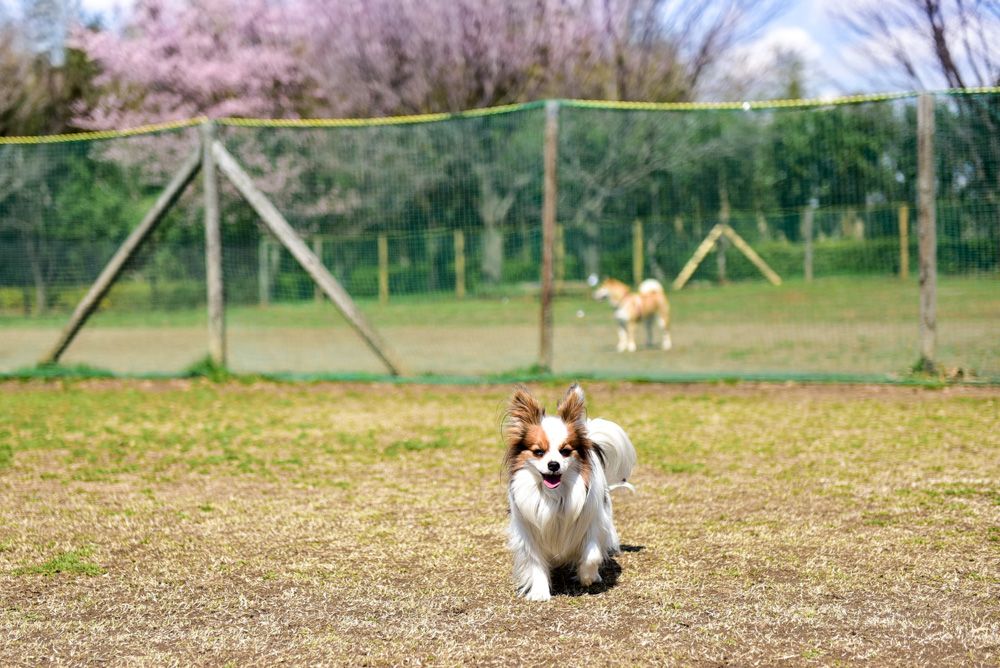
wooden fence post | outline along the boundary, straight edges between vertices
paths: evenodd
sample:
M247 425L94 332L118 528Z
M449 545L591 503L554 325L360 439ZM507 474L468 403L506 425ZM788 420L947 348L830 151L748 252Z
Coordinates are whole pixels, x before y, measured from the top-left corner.
M465 246L464 231L457 228L454 232L455 280L455 292L458 299L464 298L466 294L466 267Z
M218 183L218 176L211 148L216 136L214 122L206 121L201 126L204 202L204 217L206 248L206 270L209 356L213 363L225 367L227 358L226 349L223 273L222 266L222 248Z
M565 229L563 225L557 224L555 231L554 266L554 272L555 290L557 294L561 293L564 287L565 275Z
M554 252L556 229L558 186L557 177L558 143L558 120L559 106L557 101L550 100L546 104L546 117L543 154L544 176L542 222L541 310L539 368L547 373L553 369L553 350L554 346L552 305L554 288Z
M918 148L918 231L920 310L920 358L918 365L924 371L931 373L935 371L936 363L936 280L937 276L936 255L936 185L934 139L935 129L935 101L933 93L923 93L918 97L917 120Z
M633 231L632 238L633 242L632 253L632 263L633 285L637 286L642 282L644 274L644 253L643 230L643 225L641 219L636 219L633 224Z
M389 269L388 246L387 235L383 233L378 235L377 240L378 270L378 282L379 302L382 304L387 304L389 300Z
M898 216L900 253L900 263L899 276L901 280L906 281L909 277L909 208L907 204L902 204L899 208Z
M804 243L804 281L811 282L814 277L814 224L815 208L811 203L802 210L801 233Z

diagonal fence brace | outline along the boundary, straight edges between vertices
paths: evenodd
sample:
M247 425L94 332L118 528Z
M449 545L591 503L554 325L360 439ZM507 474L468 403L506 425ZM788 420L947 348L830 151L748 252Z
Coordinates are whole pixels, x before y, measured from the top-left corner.
M202 163L201 147L199 147L177 172L139 224L129 235L109 261L97 279L77 306L68 323L47 355L39 361L43 364L56 363L105 296L121 272L128 260L133 256L198 173Z
M292 255L354 328L393 375L405 375L405 368L394 352L381 338L356 305L348 293L331 274L267 197L254 184L251 178L219 141L212 142L212 153L218 168L231 182L255 211L267 227Z

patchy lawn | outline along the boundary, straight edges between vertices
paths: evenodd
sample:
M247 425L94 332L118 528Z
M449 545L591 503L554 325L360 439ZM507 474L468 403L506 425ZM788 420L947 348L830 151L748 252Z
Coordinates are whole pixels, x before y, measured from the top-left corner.
M639 452L638 495L619 497L614 510L625 551L605 567L605 584L584 591L562 573L553 602L535 605L513 597L498 422L509 388L340 384L210 384L198 381L89 381L0 384L0 665L149 664L153 665L396 664L765 664L996 665L1000 652L1000 390L957 388L937 391L881 387L587 385L591 414L617 420L630 432ZM551 407L565 388L540 385L534 389Z

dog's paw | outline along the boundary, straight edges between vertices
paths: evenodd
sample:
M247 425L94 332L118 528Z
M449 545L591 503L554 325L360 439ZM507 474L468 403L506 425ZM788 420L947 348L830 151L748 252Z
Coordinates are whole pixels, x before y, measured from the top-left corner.
M595 583L601 582L602 578L599 573L599 564L593 563L584 563L578 569L578 579L583 587L588 587Z
M549 589L546 587L534 587L524 594L524 598L529 601L547 601L551 599L551 595Z

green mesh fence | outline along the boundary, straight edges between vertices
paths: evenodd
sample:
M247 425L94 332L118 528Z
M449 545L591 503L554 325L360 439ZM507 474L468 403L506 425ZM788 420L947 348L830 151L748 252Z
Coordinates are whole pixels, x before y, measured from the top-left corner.
M611 378L838 377L906 378L919 356L917 144L916 96L839 104L676 106L560 102L558 119L558 196L555 238L554 373ZM453 376L524 375L539 362L545 105L532 104L447 117L348 122L219 121L218 138L333 275L411 373ZM68 141L0 143L0 373L29 368L48 352L82 296L200 139L196 128ZM946 373L968 378L1000 380L1000 93L936 96L937 360ZM225 178L220 178L228 363L234 371L307 375L382 374L383 364ZM60 361L124 373L180 373L207 355L203 201L200 175L133 259ZM618 278L631 285L652 277L664 284L671 303L673 350L648 346L642 326L636 353L619 353L612 307L591 298L590 276ZM729 235L722 235L679 290L672 286L708 235L722 223L782 279L774 286Z

